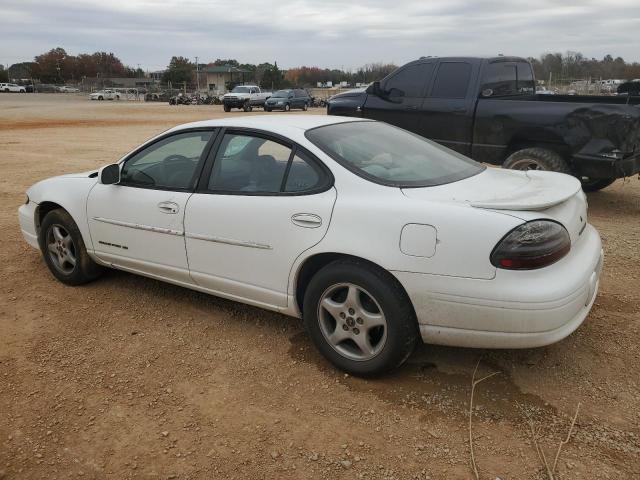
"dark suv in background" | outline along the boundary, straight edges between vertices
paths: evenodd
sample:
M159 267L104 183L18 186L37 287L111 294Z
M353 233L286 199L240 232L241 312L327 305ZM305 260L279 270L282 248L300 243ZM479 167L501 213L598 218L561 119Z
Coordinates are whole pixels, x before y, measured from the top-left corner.
M365 90L355 90L336 95L330 99L327 109L328 114L363 117L384 121L433 140L476 160L515 169L542 169L572 174L580 179L585 190L596 190L606 187L617 178L634 175L640 171L640 97L620 96L536 95L534 74L530 62L520 57L502 57L490 58L456 57L443 58L424 57L399 68L380 81L372 84Z
M274 93L265 103L264 109L268 112L272 110L277 109L288 111L291 109L298 108L306 111L311 102L311 98L305 90L301 89L283 89L285 90L280 90Z

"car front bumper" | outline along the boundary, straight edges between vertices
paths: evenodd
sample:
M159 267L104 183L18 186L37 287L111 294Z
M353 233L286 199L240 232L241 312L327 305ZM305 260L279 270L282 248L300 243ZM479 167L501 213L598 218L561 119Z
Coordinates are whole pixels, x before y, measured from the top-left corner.
M18 210L18 214L19 222L22 234L26 242L34 248L39 249L38 239L35 222L35 211L38 205L34 202L31 201L20 206Z
M405 288L415 308L422 338L425 343L478 348L532 348L554 343L568 336L581 325L594 303L598 288L603 259L602 245L598 232L589 224L567 256L550 266L538 270L516 271L497 269L495 279L487 280L429 275L406 272L392 272Z

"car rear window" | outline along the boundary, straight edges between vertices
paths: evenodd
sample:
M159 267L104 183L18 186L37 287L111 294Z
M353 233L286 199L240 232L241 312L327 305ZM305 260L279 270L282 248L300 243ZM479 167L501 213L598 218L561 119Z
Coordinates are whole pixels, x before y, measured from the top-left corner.
M308 130L305 135L314 144L339 163L356 174L375 183L400 187L423 187L440 185L457 181L478 174L486 168L481 164L431 141L407 131L381 122L367 121L356 121L330 125Z

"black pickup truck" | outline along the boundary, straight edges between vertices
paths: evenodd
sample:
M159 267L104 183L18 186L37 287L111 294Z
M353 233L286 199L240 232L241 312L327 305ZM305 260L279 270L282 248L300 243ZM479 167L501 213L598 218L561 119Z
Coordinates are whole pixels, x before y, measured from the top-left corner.
M529 62L522 58L501 56L493 58L447 58L425 57L402 66L380 81L372 83L367 89L355 90L336 95L328 103L327 114L364 117L383 121L401 127L433 140L476 160L515 169L543 169L573 174L581 180L585 190L598 190L609 185L617 178L634 175L640 171L640 97L623 96L536 95L533 70Z

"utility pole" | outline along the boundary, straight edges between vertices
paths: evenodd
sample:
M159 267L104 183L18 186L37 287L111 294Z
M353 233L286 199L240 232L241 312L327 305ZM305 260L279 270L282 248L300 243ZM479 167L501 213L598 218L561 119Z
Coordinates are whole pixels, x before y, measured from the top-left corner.
M198 56L195 57L196 61L196 80L197 90L195 91L199 92L199 69Z

